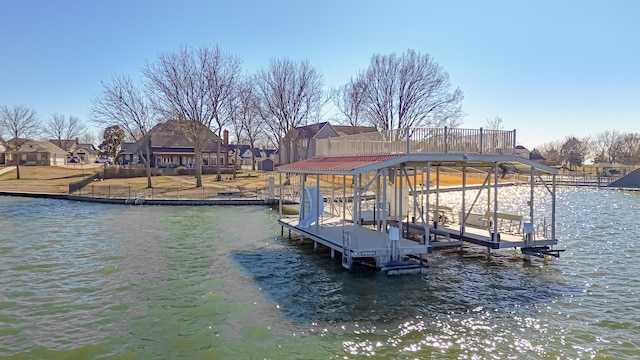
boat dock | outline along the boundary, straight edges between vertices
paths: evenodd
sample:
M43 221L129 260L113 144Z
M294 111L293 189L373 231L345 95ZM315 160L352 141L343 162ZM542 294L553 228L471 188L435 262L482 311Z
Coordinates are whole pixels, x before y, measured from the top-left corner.
M299 194L299 216L283 216L281 203L279 224L285 229L331 249L332 258L341 253L343 267L350 269L354 262L362 262L391 273L420 272L425 259L433 249L447 247L480 246L486 248L488 257L493 249L520 248L526 261L532 257L559 256L559 251L552 248L558 241L555 236L555 199L557 170L518 156L515 152L515 131L492 131L468 129L411 128L368 134L364 139L363 134L318 140L316 147L321 156L277 167L280 177L279 199L287 191ZM506 183L505 176L515 174L526 174L531 179L526 200L527 208L516 214L504 212L500 192ZM463 183L455 191L440 185L440 173L452 171L460 174ZM544 210L536 209L535 186L544 186L551 208ZM440 198L446 192L459 197L459 204L446 206ZM482 184L466 184L469 173L482 180ZM466 196L469 191L475 192L475 199L470 203ZM285 189L283 175L289 188Z

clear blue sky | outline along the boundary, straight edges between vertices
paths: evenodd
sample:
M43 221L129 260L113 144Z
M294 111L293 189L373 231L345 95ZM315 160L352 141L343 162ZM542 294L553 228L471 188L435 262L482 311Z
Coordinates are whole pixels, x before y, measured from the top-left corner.
M160 1L106 0L78 1L52 0L1 0L0 5L0 105L26 105L35 109L44 121L54 112L88 118L88 108L100 89L100 81L109 81L115 72L139 77L141 67L162 52L175 50L180 46L220 45L223 51L242 57L244 71L253 72L266 64L271 57L284 57L294 60L307 58L323 75L327 88L341 85L360 70L367 67L372 54L400 53L409 48L429 54L449 73L452 83L465 92L463 127L474 128L483 126L489 117L502 116L505 128L518 130L518 142L530 148L569 135L584 136L610 129L640 133L640 1L453 0L375 1L324 0L320 1Z

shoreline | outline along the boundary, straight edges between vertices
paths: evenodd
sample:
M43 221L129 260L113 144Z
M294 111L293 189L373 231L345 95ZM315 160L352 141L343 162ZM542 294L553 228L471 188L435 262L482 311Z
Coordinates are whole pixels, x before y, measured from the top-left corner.
M119 198L95 198L82 196L50 193L26 192L4 191L0 191L0 196L15 197L40 198L86 202L122 205L159 205L182 206L270 206L279 204L279 199L268 199L264 200L258 199L241 199L237 198L227 199L212 199L208 200L188 199L178 199L174 200L166 199L146 199L140 203L135 203L129 202L133 199ZM293 202L287 200L282 203L288 205L293 204Z

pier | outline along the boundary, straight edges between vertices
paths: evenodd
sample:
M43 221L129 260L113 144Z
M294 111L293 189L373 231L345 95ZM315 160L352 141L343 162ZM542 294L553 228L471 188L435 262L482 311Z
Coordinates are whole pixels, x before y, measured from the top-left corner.
M462 247L466 244L485 247L489 257L493 249L520 248L525 259L532 257L559 256L559 251L552 248L558 241L555 236L555 202L557 170L518 156L515 152L515 131L488 131L481 129L412 128L317 140L320 156L278 167L280 179L279 198L283 198L287 191L300 194L299 216L283 216L281 203L279 224L290 233L295 233L331 250L332 257L341 254L343 267L350 269L355 261L365 263L391 273L419 272L429 252L442 247ZM526 174L529 178L528 210L520 214L505 213L502 209L500 191L505 184L504 178L509 174ZM440 186L440 174L445 171L461 173L462 183L458 190L460 201L455 207L442 205L440 197L447 189ZM535 207L534 186L544 186L552 208L542 215ZM482 177L482 185L467 185L469 174ZM470 203L465 199L468 191L476 192L475 200ZM478 201L482 193L485 200Z

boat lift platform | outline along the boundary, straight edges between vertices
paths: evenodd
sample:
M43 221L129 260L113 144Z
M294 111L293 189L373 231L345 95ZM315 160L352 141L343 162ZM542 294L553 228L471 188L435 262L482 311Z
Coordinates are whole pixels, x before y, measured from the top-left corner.
M350 268L353 260L372 259L377 268L381 268L393 256L394 249L390 244L388 233L374 230L369 228L355 225L349 222L344 222L338 218L324 219L323 224L312 225L307 228L299 227L300 221L297 217L282 217L278 222L281 226L323 245L331 249L333 257L336 251L342 254L345 267ZM400 237L398 241L399 254L403 256L412 256L417 258L429 252L429 245L419 243L415 241Z

